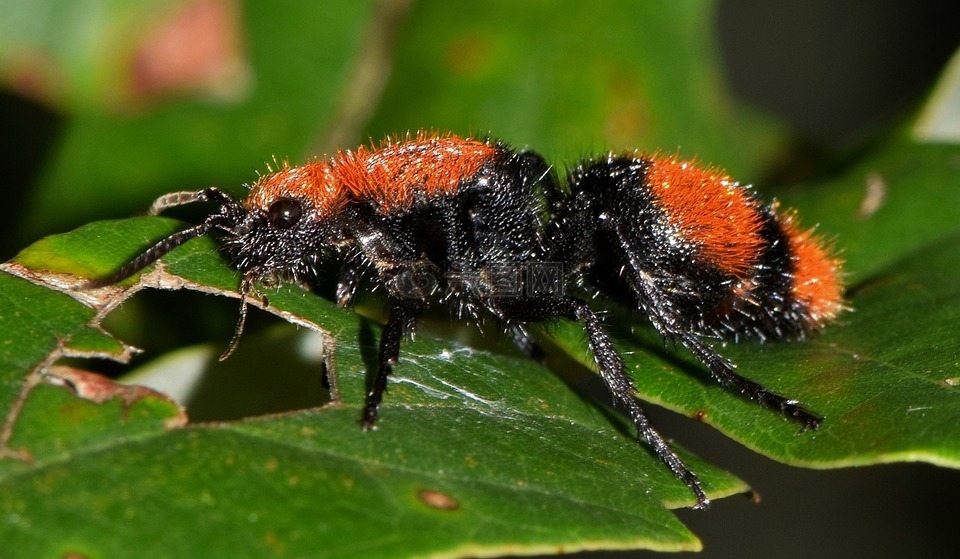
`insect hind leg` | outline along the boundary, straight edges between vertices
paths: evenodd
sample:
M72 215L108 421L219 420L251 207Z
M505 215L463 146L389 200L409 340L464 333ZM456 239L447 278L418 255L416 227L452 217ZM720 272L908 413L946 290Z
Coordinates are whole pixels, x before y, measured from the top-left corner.
M735 387L741 394L763 407L777 412L784 417L800 424L803 430L818 430L824 418L809 410L796 400L789 399L768 389L760 384L745 378L736 373L732 364L694 334L684 333L678 337L681 344L693 353L708 369L713 377L717 379L722 385Z
M500 318L522 322L532 322L561 317L582 322L587 334L589 347L595 361L599 375L614 398L614 403L623 407L637 432L638 438L651 446L655 453L688 488L696 498L695 509L707 508L709 500L703 490L699 479L669 445L667 441L652 425L635 397L636 390L623 361L603 327L599 318L584 301L574 297L556 297L552 298L525 299L521 298L502 299L497 302L496 311Z
M631 268L625 272L629 283L638 297L640 306L644 309L658 332L667 339L678 341L693 354L708 370L712 376L724 386L732 386L745 396L765 408L778 412L781 416L800 424L803 430L817 430L824 418L808 410L800 402L785 397L770 390L758 383L745 378L736 373L733 365L702 340L698 334L683 327L684 321L676 313L671 303L671 299L658 288L653 278L639 267L636 257L629 249L625 248Z

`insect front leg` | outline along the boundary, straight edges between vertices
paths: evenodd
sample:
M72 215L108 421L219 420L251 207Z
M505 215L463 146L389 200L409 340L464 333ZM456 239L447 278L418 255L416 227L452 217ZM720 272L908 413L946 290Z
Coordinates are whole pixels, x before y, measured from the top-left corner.
M350 256L343 262L339 276L336 292L336 301L338 306L342 308L349 307L353 302L355 295L362 273L362 256L358 253Z

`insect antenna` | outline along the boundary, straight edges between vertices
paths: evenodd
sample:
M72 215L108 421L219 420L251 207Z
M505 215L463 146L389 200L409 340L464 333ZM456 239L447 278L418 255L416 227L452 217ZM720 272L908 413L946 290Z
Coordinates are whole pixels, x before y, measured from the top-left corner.
M108 276L90 281L87 285L88 288L98 288L117 283L135 274L156 261L175 248L194 238L204 235L214 226L213 221L209 219L198 225L175 233L161 240L132 260Z
M222 362L229 358L237 348L240 339L245 328L248 312L247 296L252 287L253 281L252 277L249 275L243 278L240 285L240 308L238 321L236 325L234 333L229 343L227 348L218 359Z
M220 212L209 215L203 222L195 226L175 233L163 239L108 276L88 282L86 288L99 288L119 282L135 274L159 259L172 250L194 238L202 236L217 227L232 227L239 221L243 209L227 195L214 186L198 191L187 191L170 193L160 197L152 204L147 213L149 215L157 215L166 209L197 202L214 201L221 205Z

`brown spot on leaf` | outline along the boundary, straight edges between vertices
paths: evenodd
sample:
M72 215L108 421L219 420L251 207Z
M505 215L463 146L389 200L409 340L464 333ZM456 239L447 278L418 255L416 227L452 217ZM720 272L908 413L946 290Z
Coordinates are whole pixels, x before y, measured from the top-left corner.
M125 411L138 401L145 398L155 398L167 401L173 402L167 395L147 387L135 385L127 385L115 382L99 374L77 368L65 366L52 366L45 371L48 382L67 386L73 390L77 396L85 400L100 404L116 398L122 399ZM178 406L180 413L175 417L167 421L167 428L176 428L186 426L187 418L185 411Z
M866 178L866 185L864 195L857 213L857 218L863 220L871 217L885 204L888 187L884 178L879 172L870 172Z
M437 490L429 489L420 489L417 493L419 500L431 508L449 511L458 510L460 505L458 501L448 494Z

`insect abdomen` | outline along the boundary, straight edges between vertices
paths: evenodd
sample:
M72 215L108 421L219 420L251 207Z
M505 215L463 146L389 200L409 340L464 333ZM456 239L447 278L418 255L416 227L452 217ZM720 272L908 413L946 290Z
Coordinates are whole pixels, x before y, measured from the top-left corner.
M567 239L559 244L574 258L568 264L571 269L583 271L580 279L609 295L626 300L646 313L666 316L671 330L688 330L725 337L792 338L818 328L833 319L843 306L838 263L814 232L800 228L793 212L778 213L776 205L762 206L748 190L717 169L699 167L667 157L630 154L586 162L571 172L571 192L554 225Z

